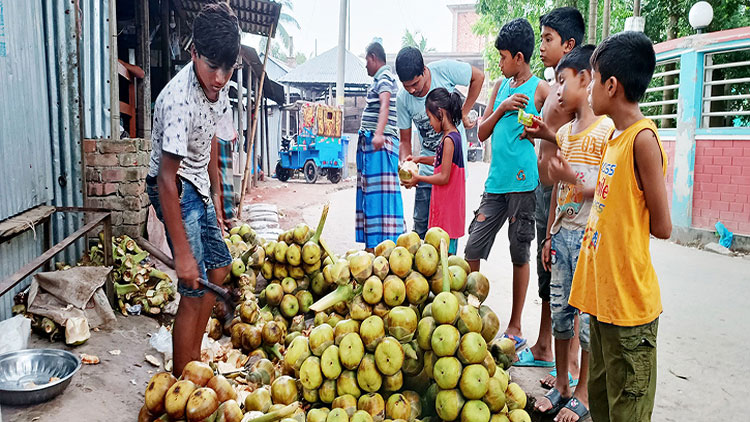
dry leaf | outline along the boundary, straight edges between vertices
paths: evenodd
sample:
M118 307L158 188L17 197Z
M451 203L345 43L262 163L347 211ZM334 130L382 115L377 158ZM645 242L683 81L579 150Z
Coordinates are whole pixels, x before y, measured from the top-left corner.
M80 356L82 364L91 365L95 365L100 363L100 360L98 356L86 354L81 354Z

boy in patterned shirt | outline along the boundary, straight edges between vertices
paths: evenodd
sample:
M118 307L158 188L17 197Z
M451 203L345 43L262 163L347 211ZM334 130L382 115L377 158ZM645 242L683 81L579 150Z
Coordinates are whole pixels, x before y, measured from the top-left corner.
M226 3L207 4L194 19L192 59L162 90L155 103L150 168L146 181L148 194L157 216L166 226L169 244L174 258L181 298L173 329L174 374L181 375L184 365L192 360L199 360L202 336L215 302L214 294L206 295L198 279L221 285L229 271L231 257L222 236L221 223L221 186L218 163L218 149L215 136L217 123L230 111L227 83L231 77L240 49L240 32L237 18Z

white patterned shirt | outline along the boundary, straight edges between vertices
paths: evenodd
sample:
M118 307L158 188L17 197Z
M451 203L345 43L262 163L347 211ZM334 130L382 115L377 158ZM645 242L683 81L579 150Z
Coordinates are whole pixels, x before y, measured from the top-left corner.
M214 103L208 100L195 73L192 61L172 78L163 89L155 101L152 134L152 149L150 161L149 176L157 177L163 150L182 159L177 174L194 185L199 193L205 197L210 197L210 182L208 174L208 167L211 151L211 142L216 130L216 125L231 109L228 96L228 84L220 91L218 100Z

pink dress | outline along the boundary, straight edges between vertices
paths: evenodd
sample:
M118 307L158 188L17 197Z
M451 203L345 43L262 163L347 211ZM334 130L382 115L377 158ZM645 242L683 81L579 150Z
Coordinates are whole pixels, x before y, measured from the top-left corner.
M436 150L434 165L434 174L440 173L443 165L451 165L450 181L445 185L432 185L429 220L429 227L441 227L446 231L451 239L457 239L463 236L465 232L465 172L463 152L461 142L461 135L457 132L451 132L446 135ZM453 142L453 153L452 162L443 163L443 150L445 142Z

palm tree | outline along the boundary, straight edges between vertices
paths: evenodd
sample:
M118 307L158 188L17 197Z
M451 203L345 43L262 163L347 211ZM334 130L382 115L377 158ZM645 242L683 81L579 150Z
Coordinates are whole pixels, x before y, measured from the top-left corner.
M420 31L416 31L413 33L407 29L405 29L405 33L402 37L402 47L414 47L418 49L423 53L431 52L435 51L435 48L427 48L427 42L424 36ZM420 36L418 41L417 36Z
M277 28L277 32L281 39L283 45L288 52L289 51L291 38L285 25L290 25L296 27L299 31L300 26L297 20L290 14L293 10L292 0L283 0L281 11ZM286 8L290 13L284 12Z
M282 51L277 41L272 41L269 56L284 60L293 52L290 51L291 43L291 37L285 25L289 25L300 29L300 25L294 16L290 14L293 9L292 0L282 0L282 5L281 12L279 16L279 21L276 28L276 34L280 37L281 43L286 51ZM265 51L267 39L264 37L260 39L259 51ZM285 12L286 8L290 13Z

